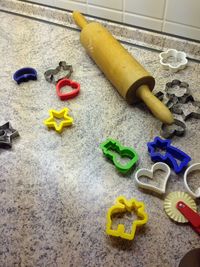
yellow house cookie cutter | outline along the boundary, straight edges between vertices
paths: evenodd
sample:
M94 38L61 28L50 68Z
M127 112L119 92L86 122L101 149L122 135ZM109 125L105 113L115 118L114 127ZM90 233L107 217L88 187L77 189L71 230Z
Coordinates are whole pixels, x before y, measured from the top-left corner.
M142 226L147 223L148 219L148 215L145 211L145 206L143 202L140 202L135 199L132 199L128 200L123 196L119 196L116 200L116 204L109 208L107 214L106 234L111 235L116 237L120 237L124 239L132 240L135 236L136 228ZM112 229L112 217L114 214L127 212L126 211L130 212L134 211L138 217L138 219L134 221L133 220L131 231L130 233L126 232L125 231L125 227L123 224L119 224L116 229Z
M53 110L53 109L49 111L50 115L50 117L44 121L44 123L47 127L52 128L53 128L59 133L61 133L63 131L63 127L72 125L73 121L73 118L69 116L68 115L69 109L67 108L63 108L63 109L59 111ZM60 123L59 125L55 120L55 118L59 119L63 118L63 122L62 120Z

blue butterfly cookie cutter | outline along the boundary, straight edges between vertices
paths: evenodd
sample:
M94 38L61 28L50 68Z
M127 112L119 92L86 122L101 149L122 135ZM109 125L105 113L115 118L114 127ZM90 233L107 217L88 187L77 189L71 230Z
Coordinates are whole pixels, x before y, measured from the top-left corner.
M25 68L22 68L18 70L14 73L13 78L17 83L18 84L22 83L23 82L28 82L30 80L37 80L37 71L33 68L27 67L23 67Z
M153 142L149 142L147 143L148 151L153 162L163 162L167 164L173 169L176 174L180 173L188 164L191 160L191 157L181 150L171 145L171 140L169 139L162 139L158 136L156 137L155 137ZM165 153L161 153L164 152L165 150Z

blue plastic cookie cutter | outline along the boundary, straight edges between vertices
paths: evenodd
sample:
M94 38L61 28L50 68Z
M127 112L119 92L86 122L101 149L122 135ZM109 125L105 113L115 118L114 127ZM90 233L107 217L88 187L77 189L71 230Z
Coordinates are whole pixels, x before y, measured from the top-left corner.
M158 136L156 137L155 137L153 142L149 142L147 143L148 151L151 157L151 160L155 162L163 162L167 164L173 169L176 174L180 173L188 164L191 160L191 157L186 154L186 153L175 147L171 145L171 140L169 139L162 139ZM159 151L163 150L160 153Z
M30 80L37 80L37 72L34 68L26 67L24 68L22 68L18 70L14 73L13 78L17 83L18 84L22 83L23 82L28 82Z

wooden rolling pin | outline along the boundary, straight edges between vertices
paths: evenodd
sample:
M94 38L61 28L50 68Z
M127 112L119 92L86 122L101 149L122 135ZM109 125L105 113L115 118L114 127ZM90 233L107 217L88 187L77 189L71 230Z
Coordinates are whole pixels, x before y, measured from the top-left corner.
M82 14L77 11L73 11L73 17L77 25L82 29L80 37L80 41L88 53L96 63L108 79L116 88L121 95L131 104L141 100L145 103L154 115L156 117L161 121L168 124L172 124L174 120L172 115L168 108L158 99L151 93L155 84L155 80L143 67L133 56L129 54L127 50L110 34L107 29L97 22L88 23Z

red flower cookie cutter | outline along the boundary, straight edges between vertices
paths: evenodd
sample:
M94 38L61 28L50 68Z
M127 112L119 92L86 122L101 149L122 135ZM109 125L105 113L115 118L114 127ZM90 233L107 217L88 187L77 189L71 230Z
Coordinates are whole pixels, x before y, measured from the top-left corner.
M69 79L63 79L59 81L56 85L56 91L58 96L61 100L65 100L73 98L79 94L80 88L80 84L76 82ZM73 90L67 93L62 93L61 90L65 85L66 87L66 85L71 87L72 89Z

